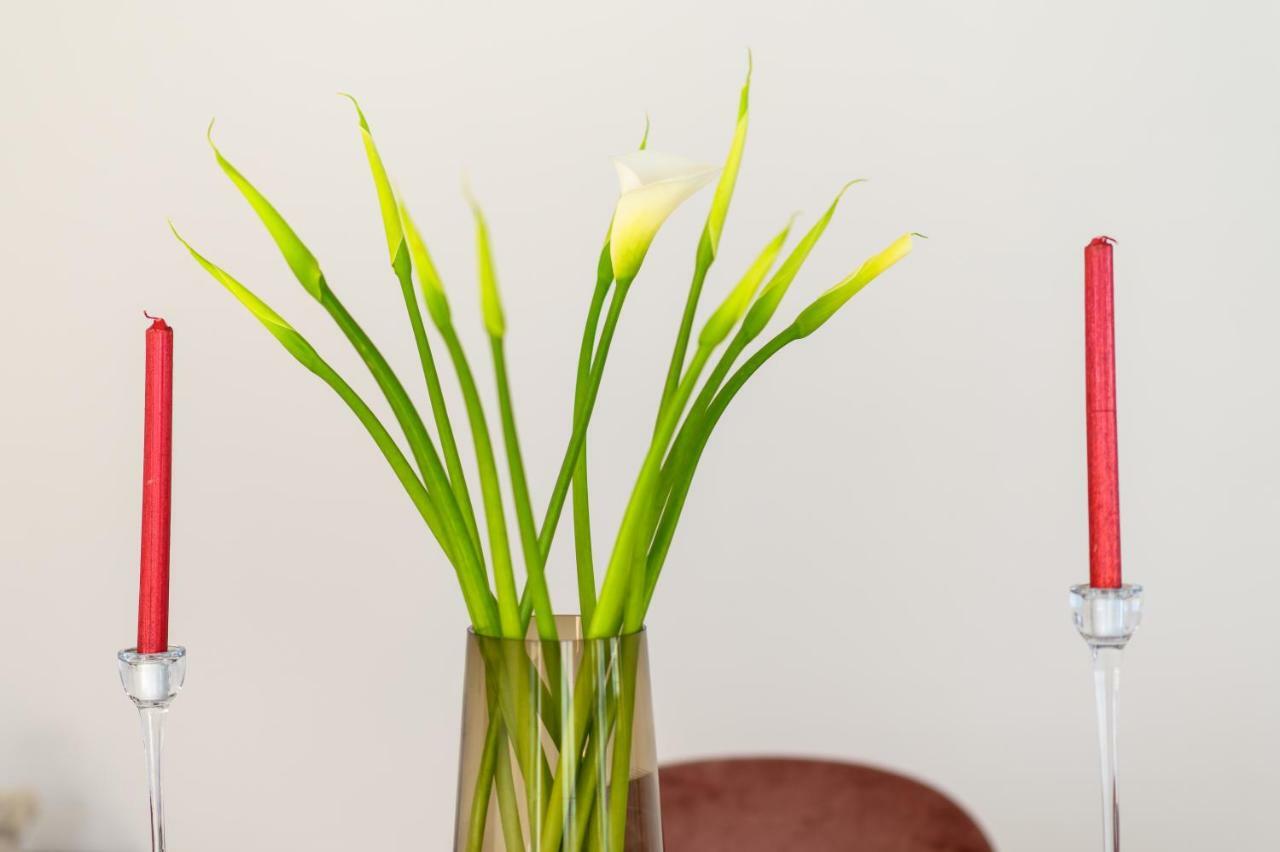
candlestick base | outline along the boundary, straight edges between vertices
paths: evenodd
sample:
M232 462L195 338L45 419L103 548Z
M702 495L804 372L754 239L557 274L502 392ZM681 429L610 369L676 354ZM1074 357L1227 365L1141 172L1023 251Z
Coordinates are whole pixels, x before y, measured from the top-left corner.
M120 678L126 693L138 709L142 727L150 803L152 852L165 852L165 832L162 799L161 776L164 719L170 705L183 686L186 672L186 650L179 646L171 646L164 653L142 654L132 648L118 652L117 659Z
M1127 585L1109 589L1081 585L1070 588L1070 603L1076 628L1089 647L1093 660L1103 802L1104 852L1120 852L1120 817L1117 780L1117 714L1120 665L1124 649L1141 622L1143 587Z

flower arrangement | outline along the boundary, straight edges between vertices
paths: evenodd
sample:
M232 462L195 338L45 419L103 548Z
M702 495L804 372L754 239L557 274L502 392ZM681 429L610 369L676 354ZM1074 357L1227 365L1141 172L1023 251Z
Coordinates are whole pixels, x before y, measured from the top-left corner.
M545 571L549 551L570 495L579 606L585 637L596 639L631 634L642 628L704 448L728 406L754 374L781 350L816 331L859 291L911 251L913 234L902 235L812 301L751 353L833 216L848 184L784 257L792 226L790 222L765 244L694 335L695 320L707 278L717 257L747 141L751 69L740 94L735 130L723 166L717 169L647 149L647 130L638 150L614 160L621 189L599 258L578 357L571 431L548 502L538 520L527 480L504 344L506 328L490 234L480 206L472 197L481 310L497 392L499 429L515 511L515 536L524 570L523 588L518 581L494 439L471 362L458 337L446 289L422 235L387 173L365 115L352 97L384 227L389 263L399 286L420 359L435 435L401 380L331 287L316 257L268 199L225 157L208 136L218 165L257 214L303 289L324 308L360 356L396 420L403 444L359 394L290 323L235 278L178 236L195 261L237 298L297 361L331 387L365 427L455 571L474 631L481 636L523 639L533 627L541 641L560 639ZM587 435L612 343L628 294L642 273L646 253L669 214L714 180L715 187L696 252L692 279L671 352L652 435L603 570L596 570L590 512ZM547 789L534 747L516 742L516 763L529 789L540 788L524 819L524 829L538 836L541 850L560 849L564 827L554 804L572 764L603 738L584 730L560 750L560 768ZM460 457L455 417L446 405L437 355L418 301L419 296L457 378L476 461L476 479L470 480ZM501 788L501 761L494 759L477 783L487 804L489 784L497 785L504 834L521 825L507 818L515 802ZM581 723L579 727L623 734L625 711ZM503 711L495 698L494 727L513 736L520 707ZM616 826L625 822L626 785L615 785L608 804ZM517 678L502 660L493 660L493 670ZM576 683L575 702L593 686ZM625 763L614 765L615 777L625 777ZM515 848L516 837L507 833L507 848Z

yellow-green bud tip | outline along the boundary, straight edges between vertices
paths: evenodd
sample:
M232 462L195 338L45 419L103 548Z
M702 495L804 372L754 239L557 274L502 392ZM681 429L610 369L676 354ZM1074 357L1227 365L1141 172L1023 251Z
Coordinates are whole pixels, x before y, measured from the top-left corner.
M502 337L505 333L505 319L498 290L497 277L488 234L488 226L482 210L469 185L464 176L463 191L472 210L476 225L476 240L478 273L480 289L482 316L487 331L491 337Z
M369 126L365 116L355 96L345 92L338 92L338 96L346 98L351 101L357 113L360 126L366 131L369 131Z
M836 201L840 200L849 188L857 184L863 183L869 180L865 178L859 178L857 179L853 179L844 184L837 194Z

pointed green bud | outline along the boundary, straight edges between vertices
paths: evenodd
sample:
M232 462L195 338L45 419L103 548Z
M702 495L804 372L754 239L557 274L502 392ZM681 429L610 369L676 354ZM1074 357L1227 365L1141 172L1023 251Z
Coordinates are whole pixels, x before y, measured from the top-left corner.
M505 334L505 322L498 289L496 272L489 237L487 224L479 204L468 189L467 194L476 222L476 245L482 316L487 331L491 337L500 338Z
M735 131L715 192L706 224L706 232L712 256L716 253L738 176L745 147L748 127L749 109L749 98L753 63L750 52L748 52L748 70L746 80L742 88Z
M713 348L723 342L746 311L757 290L772 267L785 243L794 220L794 215L785 228L768 243L748 269L741 279L707 321L699 337L699 347Z
M866 261L859 269L826 292L802 311L793 324L799 338L810 334L824 323L849 300L874 279L910 253L913 234L908 233L897 239L887 248Z
M317 259L273 206L221 153L212 140L212 120L207 131L208 142L214 153L219 166L241 193L261 220L299 282L314 299L320 300L327 289L327 285Z
M786 292L829 223L841 199L850 186L863 181L856 180L845 183L825 213L804 236L763 289L743 321L743 333L748 341L760 334L771 319Z
M398 207L390 181L372 136L368 122L356 99L351 94L339 93L344 97L348 98L355 107L359 121L363 144L375 186L388 249L389 260L395 266L403 237Z
M281 317L247 288L230 275L197 252L179 233L173 224L169 223L174 235L201 267L220 283L300 362L314 371L321 363L319 356L307 341Z
M402 198L398 202L401 222L412 263L428 312L437 328L444 328L451 324L451 312L441 279L425 243Z

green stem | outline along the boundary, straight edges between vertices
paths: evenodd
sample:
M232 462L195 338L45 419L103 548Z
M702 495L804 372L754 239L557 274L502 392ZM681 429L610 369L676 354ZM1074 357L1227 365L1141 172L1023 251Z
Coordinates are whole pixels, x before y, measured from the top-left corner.
M757 335L750 333L746 327L740 327L724 351L689 409L688 415L679 432L670 454L663 464L659 488L660 496L669 493L674 479L680 452L685 446L686 435L690 430L690 424L696 424L711 403L724 381L733 365L746 347Z
M544 555L548 553L562 512L573 470L581 453L589 423L593 413L615 331L631 282L618 281L609 305L581 408L576 418L574 428L562 462L540 532L539 543Z
M614 291L601 333L596 355L593 359L580 410L575 418L574 428L548 506L539 538L540 557L545 564L577 461L581 454L587 428L598 394L614 334L631 281L622 281ZM553 850L560 844L563 822L560 816L565 794L565 773L557 771L552 782L547 804L541 812L545 818L537 835L544 841L539 848ZM590 707L596 684L588 677L579 677L574 689L570 731L573 745L571 752L580 753L585 740ZM532 590L528 586L521 604L521 622L527 624L532 614L533 606Z
M769 341L737 370L702 414L687 420L672 452L673 484L646 561L646 586L643 596L642 613L647 613L698 463L711 433L732 400L750 378L778 351L799 338L794 328L789 326Z
M679 431L666 460L662 464L657 491L657 508L662 509L675 487L675 482L689 446L691 433L712 401L737 358L755 336L747 334L746 329L741 329L732 339L689 409L686 419Z
M558 743L559 761L556 772L556 782L562 790L573 791L570 795L560 797L559 828L567 836L556 839L570 849L583 850L583 839L594 793L595 779L604 777L590 761L590 754L603 750L611 722L606 719L606 708L612 706L608 699L607 678L612 666L612 647L603 643L589 642L584 645L579 662L579 680L571 687L567 679L562 682L562 702L576 711L581 704L575 691L583 687L582 672L590 673L590 697L586 704L589 708L588 715L580 729L577 719L567 720Z
M572 482L575 557L581 619L585 623L589 623L596 604L596 593L591 533L587 442L584 434L583 444L573 471ZM609 246L606 242L598 268L598 276L582 338L575 380L574 423L578 419L591 374L600 315L603 308L605 298L612 283L612 272L609 256Z
M496 784L502 829L508 842L519 839L522 845L507 848L523 849L522 838L519 831L520 822L518 802L511 779L507 733L502 724L502 714L498 702L498 682L486 678L487 708L488 720L482 753L473 790L468 825L466 852L483 852L491 794ZM498 776L500 752L505 759L502 778Z
M711 349L699 346L694 357L671 402L670 410L666 412L655 441L656 465L649 492L641 505L638 530L634 543L634 565L623 630L629 633L641 630L647 610L645 595L648 584L647 554L661 507L659 486L662 461L675 435L677 425L695 386L711 354Z
M607 676L602 678L593 666L580 667L575 678L569 718L573 725L565 725L563 733L562 754L578 755L582 753L597 694L607 689L609 682ZM571 770L565 766L558 766L552 784L544 823L540 834L541 844L538 848L544 850L555 850L560 848L565 827L563 817L566 796L573 796L575 791L567 789L566 780ZM605 643L591 643L602 648Z
M573 472L571 493L572 499L575 563L580 615L584 623L589 623L596 605L596 595L593 550L591 531L589 481L587 465L588 451L585 437L583 448Z
M467 412L475 448L485 512L502 633L505 637L520 639L524 637L519 611L516 583L511 558L506 523L492 442L474 377L464 350L452 324L441 326L441 332L455 367Z
M573 470L583 447L586 432L598 394L617 322L630 286L631 281L619 281L614 291L605 320L581 411L576 420L544 518L539 537L540 552L545 564L549 553L568 492ZM521 620L527 624L533 605L532 597L527 593L521 603Z
M653 512L653 501L662 461L696 382L711 353L709 348L699 347L672 397L663 408L659 422L627 505L606 574L597 609L587 635L598 637L612 635L625 625L628 633L638 630L646 578L643 558L636 558L647 549L647 541L642 534Z
M506 849L519 851L525 848L518 808L514 782L510 762L510 752L504 735L499 741L496 765L496 786L498 791L500 816Z
M466 852L481 852L483 844L491 795L497 763L498 748L501 738L501 727L498 715L491 699L491 711L480 763L477 769L477 776L472 794L468 825Z
M538 677L531 667L522 643L489 637L481 637L480 648L485 665L487 682L496 684L497 704L506 734L512 742L518 767L524 780L530 817L544 812L551 785L551 772L541 748L540 736L532 707L534 695L537 689Z
M518 526L528 576L527 583L532 595L539 636L544 641L558 641L555 618L545 575L545 567L540 551L527 480L518 434L509 380L503 338L491 336L490 339L505 446L510 472Z
M432 410L447 468L450 483L475 551L483 554L474 511L438 372L426 333L412 281L406 248L403 243L393 265L399 281L422 367Z
M709 232L704 228L697 250L694 275L691 282L676 341L671 357L660 405L660 412L665 408L676 391L684 368L685 358L697 307L706 277L715 255L711 244Z
M459 556L468 571L474 572L485 585L483 559L474 549L444 469L422 420L400 381L381 353L332 291L325 289L321 303L359 354L382 391L407 438L412 452L422 472L428 492L441 510L444 530L453 544L453 552Z
M527 574L526 591L534 602L539 638L548 644L543 646L547 675L551 683L559 683L561 667L555 615L545 576L545 563L540 552L511 393L503 338L491 336L490 340L506 451L510 472L518 525ZM545 719L549 731L559 713L559 697L551 694L550 700L539 706L539 716ZM522 637L527 633L527 623L518 613ZM533 683L543 688L542 680L534 673Z
M321 360L311 369L338 394L365 427L384 456L431 531L454 566L472 623L478 631L494 629L498 623L497 607L483 575L479 575L460 558L445 531L436 509L425 487L397 444L377 417L359 395L325 362Z
M562 734L559 714L560 698L550 690L538 675L528 655L510 647L507 639L495 643L509 654L502 665L506 667L506 675L501 674L493 639L481 638L481 650L486 666L486 682L489 689L489 727L486 733L486 754L489 740L502 716L510 720L502 733L503 749L511 731L536 730L536 723L528 708L531 701L536 703L537 714L551 739L558 742ZM482 791L486 798L495 783L496 762L482 762L477 774L468 850L478 849L483 841L483 820L477 826L476 807L488 808L488 799L481 800ZM548 666L548 677L552 683L559 683L558 644L543 645L543 654ZM510 813L518 813L518 804L513 794L508 795L500 789L499 807L506 809L503 819ZM541 790L546 791L550 788L550 768L538 768L542 773ZM516 750L522 761L521 770L523 776L529 770L525 749L517 745ZM534 734L534 749L540 735Z
M700 416L711 403L737 359L754 337L740 328L738 333L733 337L713 369L689 410L689 420Z
M745 328L740 328L722 354L691 406L660 472L655 509L660 510L661 520L654 532L655 538L647 560L648 571L653 572L653 551L661 551L659 562L665 560L684 501L692 475L689 469L687 478L683 477L687 457L697 439L701 420L736 360L755 335L749 334ZM699 458L705 443L705 437L695 450ZM676 482L684 478L682 490Z
M612 734L616 717L617 701L603 690L597 690L594 706L594 719L586 752L583 770L579 774L574 831L575 849L604 848L603 826L598 816L605 807L607 796L605 785L608 775L606 764L608 758L607 745ZM605 674L605 662L598 653L597 679L603 681ZM597 801L601 803L599 808L594 806Z
M622 689L618 699L616 728L614 733L611 778L609 793L609 850L623 850L626 836L628 803L629 798L632 743L634 729L638 649L622 655Z
M321 303L354 348L375 380L387 401L408 442L411 452L434 499L444 503L453 501L445 495L450 492L447 478L432 441L421 418L399 379L376 346L331 290L325 290ZM435 494L439 489L445 494Z

